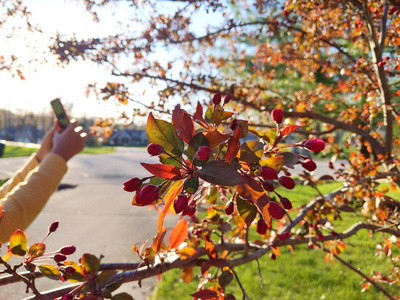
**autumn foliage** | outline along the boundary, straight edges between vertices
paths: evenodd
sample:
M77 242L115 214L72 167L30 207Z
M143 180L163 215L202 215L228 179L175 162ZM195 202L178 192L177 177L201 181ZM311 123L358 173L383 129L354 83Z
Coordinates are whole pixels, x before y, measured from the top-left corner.
M140 28L120 35L79 41L58 35L50 49L62 64L83 58L107 65L121 82L109 82L104 86L90 85L88 90L104 100L114 99L123 105L131 101L144 105L134 111L135 115L147 116L146 131L149 139L148 154L160 158L156 164L141 163L150 175L144 178L133 177L122 184L132 205L143 207L154 206L158 211L157 233L152 243L132 247L141 260L120 272L106 273L99 259L84 253L81 262L69 262L59 255L53 264L42 266L38 257L47 257L43 243L28 247L24 233L18 231L11 237L9 250L0 261L7 267L7 260L11 255L21 256L33 275L37 267L42 275L57 279L77 281L78 289L61 290L53 297L105 297L119 299L111 294L121 283L158 275L174 268L181 268L183 281L190 282L196 273L200 281L199 288L191 294L194 299L236 299L241 296L227 293L225 287L239 280L234 268L268 254L274 261L280 254L280 247L291 247L301 244L324 251L326 262L338 261L364 278L363 291L373 285L389 299L399 298L400 294L391 295L385 288L386 284L400 286L398 249L400 245L399 201L389 196L389 191L398 192L400 184L399 161L399 81L400 11L398 1L245 1L178 1L166 9L162 5L163 1L138 1L134 3L133 20L140 22L144 10L152 15ZM390 273L364 274L339 257L347 245L346 239L363 229L381 233L382 242L378 252L391 260ZM328 195L321 194L303 207L294 207L292 201L278 192L304 183L319 191L318 186L327 181L338 181L343 185ZM343 232L336 231L335 224L343 213L356 212L365 217L365 222L355 224ZM191 25L196 14L207 14L218 17L221 22L202 31ZM149 82L158 92L158 101L142 101L145 90L136 95L128 85L137 86ZM317 157L329 159L334 175L315 176L314 171L318 168ZM163 61L150 55L159 46L174 50ZM172 212L179 220L169 233L164 226L164 218ZM96 5L93 1L83 1L96 18L96 9L109 5L109 0ZM131 66L120 66L117 60L128 52ZM290 174L294 167L303 169L297 177ZM338 158L346 160L345 166L335 163ZM8 273L18 276L10 267ZM243 288L243 298L248 297Z

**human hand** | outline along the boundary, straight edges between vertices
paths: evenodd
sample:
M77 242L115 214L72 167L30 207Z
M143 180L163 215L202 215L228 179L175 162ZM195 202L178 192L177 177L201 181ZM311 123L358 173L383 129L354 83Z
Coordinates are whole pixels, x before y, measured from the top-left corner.
M56 128L54 125L44 136L42 140L41 146L36 154L36 158L37 158L39 162L43 160L52 149L53 147L53 139Z
M53 147L51 151L61 156L67 161L84 149L85 142L88 137L81 126L79 126L75 120L71 120L69 125L61 131L56 131L53 138Z

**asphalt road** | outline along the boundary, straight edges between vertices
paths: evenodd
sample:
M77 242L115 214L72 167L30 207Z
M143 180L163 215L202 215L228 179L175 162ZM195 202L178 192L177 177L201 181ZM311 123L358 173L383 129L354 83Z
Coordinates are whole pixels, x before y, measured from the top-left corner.
M140 163L144 161L155 162L144 149L136 148L120 148L116 153L89 155L79 155L75 157L68 163L69 171L60 183L75 186L74 188L60 190L53 194L45 208L26 231L30 244L41 241L53 221L58 220L60 224L57 232L50 236L46 242L48 252L56 250L65 245L71 244L77 246L77 252L70 257L76 261L84 253L90 253L97 256L104 255L102 262L139 262L138 256L130 250L134 244L140 244L148 239L150 244L157 231L157 213L146 208L139 208L131 205L132 194L125 192L122 188L122 183L131 177L148 175ZM146 299L156 284L156 278L142 280L142 288L135 282L124 284L118 291L124 291L128 292L137 299ZM18 300L26 297L24 284L14 284L0 287L0 299ZM0 162L0 178L18 169L27 158L2 158ZM38 279L38 286L41 291L60 286L51 281ZM170 228L178 221L177 217L172 216L167 219L165 224ZM1 252L5 254L5 244Z
M131 177L141 177L148 174L139 162L156 162L156 158L150 158L144 148L118 148L116 153L90 155L79 155L75 157L68 163L69 169L62 181L63 185L70 185L75 187L58 191L53 195L42 212L26 231L29 239L29 244L40 242L47 232L48 227L53 221L58 220L60 224L59 228L46 242L48 251L56 250L65 245L71 244L77 246L77 252L71 258L76 261L84 253L91 253L97 256L104 255L102 262L136 262L140 260L131 249L134 244L140 244L147 240L150 244L156 232L157 213L146 208L140 208L130 205L132 194L125 192L122 188L122 183ZM141 289L136 282L126 283L118 291L126 291L137 299L145 299L149 296L156 285L156 278L143 280ZM0 288L0 299L18 300L26 297L24 284L14 284ZM0 179L5 177L20 167L27 158L2 158L0 162ZM58 282L38 279L38 286L41 291L59 286ZM326 162L319 163L315 175L333 174ZM171 216L166 219L165 226L172 228L179 218ZM298 173L298 168L291 173ZM1 253L5 253L4 245Z

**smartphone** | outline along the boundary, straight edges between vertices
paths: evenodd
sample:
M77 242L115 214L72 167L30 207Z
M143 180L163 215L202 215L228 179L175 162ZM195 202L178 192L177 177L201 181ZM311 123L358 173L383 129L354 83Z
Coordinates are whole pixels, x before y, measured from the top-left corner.
M61 128L63 129L67 127L69 124L69 120L64 108L59 98L56 98L50 102L51 105L55 115Z

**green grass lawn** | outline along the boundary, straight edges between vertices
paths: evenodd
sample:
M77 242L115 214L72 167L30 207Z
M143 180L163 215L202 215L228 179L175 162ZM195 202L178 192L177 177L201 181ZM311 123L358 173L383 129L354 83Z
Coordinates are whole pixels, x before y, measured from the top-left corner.
M372 286L367 292L361 292L362 277L345 267L338 260L331 264L324 261L324 253L320 250L309 250L306 245L299 245L293 253L287 247L281 247L282 255L278 256L275 261L270 259L268 254L259 260L262 277L259 276L256 262L234 268L251 299L302 299L306 300L315 299L341 299L345 300L352 299L387 299L384 295ZM348 240L345 251L339 256L369 276L373 270L379 270L385 274L390 268L386 257L376 257L376 242L380 240L378 232L370 237L367 230L362 230ZM181 278L181 270L172 270L163 275L151 300L169 300L191 299L189 295L197 290L198 281L195 277L190 284L185 284ZM317 193L313 189L307 186L297 186L293 191L279 191L291 200L294 207L309 202ZM342 213L343 221L337 221L337 231L344 230L354 223L363 220L362 216L351 213ZM225 292L234 294L237 299L242 299L243 295L237 282L233 281L227 288ZM340 186L339 182L324 185L320 188L323 193L329 192ZM395 286L383 285L390 292L399 293ZM199 273L199 268L194 268L194 274Z
M4 154L3 156L4 158L9 157L13 157L30 156L30 155L38 150L37 148L21 147L16 146L6 145L4 150ZM106 153L115 152L115 147L105 146L103 147L87 147L81 152L79 153L84 154L93 154Z

